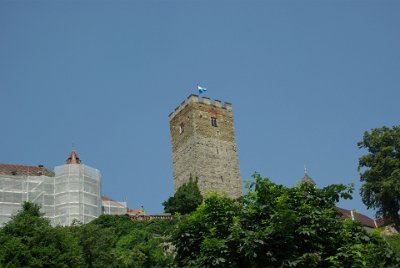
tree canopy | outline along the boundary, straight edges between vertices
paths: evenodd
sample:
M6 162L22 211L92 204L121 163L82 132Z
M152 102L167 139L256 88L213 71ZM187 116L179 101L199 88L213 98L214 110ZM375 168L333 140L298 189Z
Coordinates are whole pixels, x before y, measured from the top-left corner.
M248 191L242 198L234 199L211 193L195 211L184 216L177 215L171 220L133 221L128 215L103 215L87 224L76 223L69 227L52 227L48 219L44 218L38 205L24 202L22 210L0 229L0 267L171 267L374 267L400 267L400 260L378 231L368 232L356 221L340 219L336 211L335 204L341 198L350 198L353 190L351 186L333 185L320 189L309 183L303 183L291 188L273 183L268 179L256 174L254 182L248 183ZM387 240L399 252L399 237L395 236Z
M202 203L203 199L197 184L197 178L194 182L190 176L189 182L179 187L173 196L169 197L169 199L163 202L165 212L173 214L178 213L183 214L187 214L193 211Z
M0 231L0 256L1 265L5 267L84 267L84 260L82 256L82 251L76 238L64 228L60 227L53 228L50 224L49 220L43 217L43 215L40 211L40 206L36 204L26 202L22 204L22 208Z
M168 237L176 223L174 220L169 221L157 220L146 222L133 222L127 215L104 215L87 224L76 222L73 226L67 227L58 226L52 227L48 219L44 218L39 205L32 203L26 202L14 217L0 229L0 267L125 267L170 267L173 260L172 252L164 250Z
M399 214L400 206L400 127L396 126L389 128L385 126L384 127L372 129L370 132L365 132L362 141L358 142L358 147L367 149L368 153L360 157L358 169L360 172L360 178L363 183L361 190L362 200L367 207L377 209L377 216L382 217L393 222L397 230L400 231L400 218Z
M290 188L273 183L268 179L255 174L255 181L248 186L249 190L243 199L233 200L227 197L214 194L207 197L200 207L180 223L172 239L176 249L175 261L179 267L335 267L398 267L399 261L390 247L378 233L368 233L357 221L339 219L338 215L335 209L335 204L341 198L351 198L352 186L333 185L320 189L311 184L306 183Z
M71 227L75 236L79 239L80 244L83 249L83 255L87 267L167 267L173 262L172 254L164 251L164 243L166 243L167 237L176 221L153 220L148 222L132 221L128 215L103 215L89 223Z

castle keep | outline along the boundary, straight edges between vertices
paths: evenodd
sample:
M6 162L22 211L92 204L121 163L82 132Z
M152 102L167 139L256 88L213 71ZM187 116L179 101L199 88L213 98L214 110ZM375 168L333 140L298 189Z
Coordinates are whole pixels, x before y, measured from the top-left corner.
M198 95L191 95L169 115L170 128L172 147L174 190L175 191L192 177L193 179L198 178L198 185L202 194L213 191L224 193L233 198L238 197L242 195L242 187L241 183L237 150L233 123L232 104L225 102L223 107L221 101L215 100L212 104L209 98L203 97L200 101Z

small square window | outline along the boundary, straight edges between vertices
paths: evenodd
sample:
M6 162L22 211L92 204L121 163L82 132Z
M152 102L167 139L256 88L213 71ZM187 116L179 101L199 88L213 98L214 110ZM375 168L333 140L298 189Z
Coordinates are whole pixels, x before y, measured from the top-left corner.
M184 123L181 123L179 126L179 132L181 135L184 131Z
M211 117L211 125L214 127L218 127L217 120L217 118L213 117Z

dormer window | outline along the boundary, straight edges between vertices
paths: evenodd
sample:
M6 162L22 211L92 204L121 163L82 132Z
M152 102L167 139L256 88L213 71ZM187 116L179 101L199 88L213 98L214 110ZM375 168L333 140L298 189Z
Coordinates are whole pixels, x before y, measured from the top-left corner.
M181 135L184 131L184 123L182 122L179 126L179 132Z
M211 125L214 127L218 127L217 120L217 118L213 117L211 117Z

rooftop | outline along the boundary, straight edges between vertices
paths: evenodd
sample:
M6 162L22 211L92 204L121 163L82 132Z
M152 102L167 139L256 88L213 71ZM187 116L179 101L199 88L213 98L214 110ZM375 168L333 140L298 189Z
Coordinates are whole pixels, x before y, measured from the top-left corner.
M354 216L354 220L356 220L360 222L363 226L373 228L379 227L378 226L374 220L363 214L353 211L353 212L350 210L338 207L336 207L336 211L338 211L341 217L341 218L345 219L346 218L353 218Z
M310 183L314 185L316 185L315 181L309 176L308 177L307 170L306 166L304 166L304 176L300 181L300 183Z
M103 195L104 196L101 196L102 201L110 202L110 205L116 207L126 208L126 210L127 214L132 215L145 215L146 213L143 206L141 206L141 208L136 210L134 209L128 208L130 207L125 207L125 205L108 197Z
M303 178L302 178L300 182L303 183L310 183L314 185L316 184L315 182L311 177L306 174L305 174Z
M19 165L13 164L0 164L0 174L6 175L19 176L39 176L43 175L53 177L55 173L42 165L34 166Z

